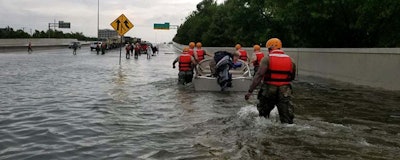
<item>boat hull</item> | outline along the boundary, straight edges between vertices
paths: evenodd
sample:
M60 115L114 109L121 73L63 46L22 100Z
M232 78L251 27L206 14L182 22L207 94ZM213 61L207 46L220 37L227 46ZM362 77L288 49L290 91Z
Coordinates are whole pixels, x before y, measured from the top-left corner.
M193 80L194 87L196 91L221 91L221 87L218 85L217 80L216 78L199 76L201 77L195 77ZM233 78L232 81L232 87L229 87L224 90L225 91L233 91L237 92L242 91L248 91L250 84L251 86L252 80L250 77L242 77L240 78Z

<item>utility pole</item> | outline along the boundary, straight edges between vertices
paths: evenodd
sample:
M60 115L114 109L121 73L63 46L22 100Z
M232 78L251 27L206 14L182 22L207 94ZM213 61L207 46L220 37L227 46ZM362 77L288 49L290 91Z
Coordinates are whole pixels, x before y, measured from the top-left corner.
M98 7L97 20L97 41L99 41L99 0L98 1Z

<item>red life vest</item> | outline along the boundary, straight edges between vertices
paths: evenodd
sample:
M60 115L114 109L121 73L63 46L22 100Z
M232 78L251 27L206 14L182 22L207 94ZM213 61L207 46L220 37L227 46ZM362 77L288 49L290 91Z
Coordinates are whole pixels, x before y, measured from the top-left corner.
M181 56L180 54L179 61L179 71L187 71L192 70L192 65L191 67L192 58L191 60L192 56L189 54L187 53L189 52L184 52Z
M197 55L197 59L199 62L204 59L205 54L204 56L204 50L202 49L197 49L196 51Z
M269 55L269 64L267 72L265 76L264 77L264 83L271 84L271 85L280 86L290 84L291 80L292 82L293 67L292 63L291 58L287 55L281 50L273 50Z
M194 57L194 50L193 49L189 49L188 54Z
M264 53L262 52L256 52L255 54L257 58L257 60L252 64L256 67L260 66L261 59L264 57Z
M240 54L239 56L239 60L240 59L244 61L247 62L247 52L245 50L241 49L238 50Z

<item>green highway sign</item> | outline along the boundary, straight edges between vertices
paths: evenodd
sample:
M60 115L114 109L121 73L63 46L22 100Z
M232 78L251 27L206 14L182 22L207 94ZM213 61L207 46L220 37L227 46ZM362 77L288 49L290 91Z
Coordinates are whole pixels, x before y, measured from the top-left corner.
M70 28L70 22L59 21L58 26L60 28Z
M170 28L170 23L167 23L167 22L163 24L155 23L154 24L154 29L157 30L157 29L160 30L169 30Z

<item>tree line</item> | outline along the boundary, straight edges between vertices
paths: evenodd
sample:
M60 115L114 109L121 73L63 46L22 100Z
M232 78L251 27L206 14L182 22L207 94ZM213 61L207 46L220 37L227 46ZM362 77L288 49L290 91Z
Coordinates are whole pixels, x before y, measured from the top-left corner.
M187 44L192 41L196 42L200 41L206 46L233 46L237 43L247 46L251 46L255 44L264 44L269 38L276 37L282 40L284 47L308 47L323 48L332 47L336 48L353 47L400 47L400 13L400 1L396 0L295 0L227 0L222 4L217 4L215 0L204 0L196 6L197 10L193 11L179 27L173 40L178 43Z
M44 31L35 30L33 34L31 35L24 31L20 29L16 30L10 27L5 27L7 28L0 28L0 38L6 39L11 38L68 38L77 39L83 41L93 41L97 39L98 38L87 37L82 34L84 33L79 32L63 33L62 31L49 29L50 30Z

